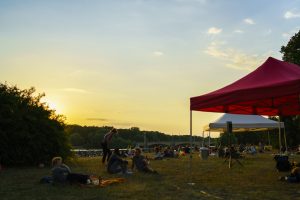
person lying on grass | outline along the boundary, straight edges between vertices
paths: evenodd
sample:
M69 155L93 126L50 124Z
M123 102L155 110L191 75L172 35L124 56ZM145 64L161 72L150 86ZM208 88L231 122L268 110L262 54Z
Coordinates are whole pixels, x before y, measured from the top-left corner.
M107 169L108 173L114 174L119 173L126 174L130 174L127 169L128 161L122 159L121 156L120 152L118 148L116 148L113 153L108 162Z
M152 173L157 174L157 172L150 167L149 164L148 160L142 155L141 154L141 150L140 148L136 148L134 158L133 156L132 163L132 169L133 171L135 166L137 170L141 172L148 173Z
M286 181L292 183L299 183L300 181L300 163L294 163L292 167L291 174L288 176L279 177L279 180Z
M79 184L93 184L97 178L99 182L99 178L92 175L88 175L75 173L71 173L71 171L69 167L66 164L62 163L62 158L60 157L54 157L52 160L52 166L53 168L51 169L53 181L55 183L67 183L74 184L72 183Z

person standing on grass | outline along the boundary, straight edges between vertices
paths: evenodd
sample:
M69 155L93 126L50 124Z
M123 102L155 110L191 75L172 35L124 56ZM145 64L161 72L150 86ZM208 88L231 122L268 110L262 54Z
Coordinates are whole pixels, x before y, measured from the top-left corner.
M109 132L105 134L101 144L103 151L102 163L104 164L107 157L107 163L111 155L111 152L108 146L111 141L113 136L118 133L117 129L113 128L113 129L109 131Z

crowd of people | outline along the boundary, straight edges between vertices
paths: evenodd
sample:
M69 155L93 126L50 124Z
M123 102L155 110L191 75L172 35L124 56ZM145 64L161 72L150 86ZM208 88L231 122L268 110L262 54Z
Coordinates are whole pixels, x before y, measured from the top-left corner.
M110 144L114 136L119 132L114 128L105 134L101 143L102 149L102 166L106 167L107 172L110 174L131 175L135 170L138 172L154 174L158 174L158 172L150 167L150 162L148 158L142 154L142 150L140 148L136 148L132 151L127 153L123 152L121 153L119 149L115 148L113 153L110 148ZM70 167L63 163L62 157L54 157L51 162L52 166L51 172L51 176L43 177L40 182L47 183L65 183L85 185L98 185L102 178L97 176L71 172ZM131 157L131 169L128 168L129 162L124 157Z
M110 148L110 144L114 136L118 134L118 130L114 128L105 134L101 143L103 155L101 160L102 164L101 166L105 168L108 174L131 175L136 172L152 174L157 174L159 173L150 166L150 160L152 160L143 154L140 148L129 149L121 152L117 147L112 152ZM54 157L52 160L52 177L45 177L41 180L44 182L80 184L84 185L97 184L101 181L101 177L97 177L99 176L71 172L71 170L63 161L61 157ZM253 155L264 152L264 147L260 143L257 149L254 145L246 145L232 146L229 148L220 146L215 149L219 157L228 158L229 155L235 158L241 158L244 153ZM176 158L190 153L191 149L187 146L183 147L166 147L158 146L154 148L154 153L152 159L156 160L160 160L168 158ZM294 163L292 167L291 172L288 176L280 177L280 180L284 180L290 182L300 182L300 164ZM196 146L194 151L200 151ZM131 167L128 166L131 162ZM299 151L300 153L300 146Z
M262 145L259 145L258 148L254 145L252 144L243 145L245 144L241 144L239 145L232 145L230 148L226 146L219 146L217 150L219 158L220 157L226 157L228 156L230 152L236 154L240 155L241 156L245 154L255 155L256 154L259 152L259 153L263 153L264 151L264 149Z

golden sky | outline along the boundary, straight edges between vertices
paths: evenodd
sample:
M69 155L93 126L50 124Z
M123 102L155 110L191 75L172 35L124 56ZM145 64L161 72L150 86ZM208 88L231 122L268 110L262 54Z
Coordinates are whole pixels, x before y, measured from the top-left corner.
M24 89L33 86L41 93L46 92L44 100L59 113L65 115L69 124L91 125L102 126L106 125L122 128L138 127L143 130L155 130L171 134L189 134L189 98L210 92L235 81L255 69L269 56L281 59L280 49L299 28L300 13L299 0L287 1L278 1L275 6L272 0L262 2L257 0L241 4L236 1L175 0L161 1L157 0L149 1L136 0L112 1L89 1L84 3L80 1L32 1L0 1L0 77L2 82L6 82ZM202 134L202 127L222 114L193 112L193 132L197 135Z

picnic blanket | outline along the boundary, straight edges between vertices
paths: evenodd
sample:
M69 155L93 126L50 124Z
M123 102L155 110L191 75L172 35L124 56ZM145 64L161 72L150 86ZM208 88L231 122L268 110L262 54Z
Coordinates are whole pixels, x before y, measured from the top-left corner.
M102 179L99 181L99 185L97 186L101 187L105 187L109 185L117 183L121 183L125 182L126 179L122 178L112 178L110 179Z

